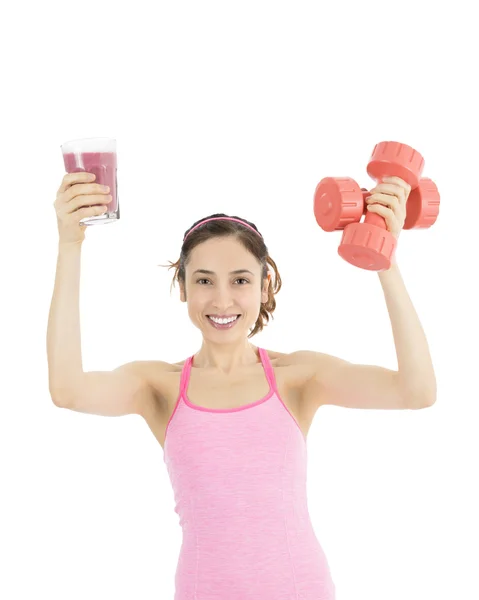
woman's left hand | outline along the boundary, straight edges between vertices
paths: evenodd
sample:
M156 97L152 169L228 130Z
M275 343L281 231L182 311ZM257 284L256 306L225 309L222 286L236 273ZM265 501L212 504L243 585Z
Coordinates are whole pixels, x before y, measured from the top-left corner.
M412 187L398 177L384 177L377 186L370 191L371 195L366 200L368 211L376 213L383 217L385 220L388 231L397 239L404 226L406 215L406 203Z

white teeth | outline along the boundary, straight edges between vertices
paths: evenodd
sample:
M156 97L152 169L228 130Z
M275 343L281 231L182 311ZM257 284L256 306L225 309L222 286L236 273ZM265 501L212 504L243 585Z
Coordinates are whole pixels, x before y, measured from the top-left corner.
M213 321L218 324L226 324L232 322L237 319L237 316L229 319L219 319L210 316L209 318Z

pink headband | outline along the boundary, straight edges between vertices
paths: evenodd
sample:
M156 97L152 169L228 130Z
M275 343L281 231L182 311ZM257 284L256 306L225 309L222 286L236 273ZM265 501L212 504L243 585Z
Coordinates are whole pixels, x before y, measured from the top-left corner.
M215 217L204 220L191 229L186 235L183 240L183 243L189 235L196 229L202 225L210 221L219 220L226 220L235 221L240 223L244 226L247 227L256 233L261 237L263 237L258 231L246 223L239 219L234 218L230 217Z

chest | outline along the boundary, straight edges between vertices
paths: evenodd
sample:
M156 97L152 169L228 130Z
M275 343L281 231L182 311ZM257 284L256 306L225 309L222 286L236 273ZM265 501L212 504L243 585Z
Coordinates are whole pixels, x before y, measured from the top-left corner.
M211 378L201 370L192 369L191 375L183 395L191 405L213 410L222 409L240 409L265 397L271 390L271 386L265 374L259 368L251 369L240 375L229 377L219 377Z
M269 381L264 370L260 364L247 372L231 377L219 377L211 378L200 369L192 369L190 375L184 395L191 405L211 410L226 409L237 409L256 402L268 395L271 390ZM273 358L272 362L277 390L285 406L306 437L313 419L301 410L301 387L298 374L292 366L277 364ZM149 425L160 445L164 447L166 427L176 407L180 391L181 372L182 364L180 363L177 368L163 374L162 381L162 409L154 423Z

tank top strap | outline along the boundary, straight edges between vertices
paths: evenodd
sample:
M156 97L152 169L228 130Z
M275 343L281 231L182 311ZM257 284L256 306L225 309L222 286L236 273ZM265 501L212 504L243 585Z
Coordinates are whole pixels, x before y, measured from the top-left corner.
M279 394L276 383L276 379L274 374L274 370L267 352L265 349L258 347L259 352L260 356L266 376L271 387L277 395Z
M258 349L263 367L268 381L271 388L278 394L277 386L273 368L269 357L267 351L260 347ZM185 393L188 387L192 363L195 355L191 355L184 363L181 376L180 385L181 394Z
M182 397L185 392L188 386L190 375L192 363L194 356L193 354L186 360L183 366L182 371L180 383L180 390Z

